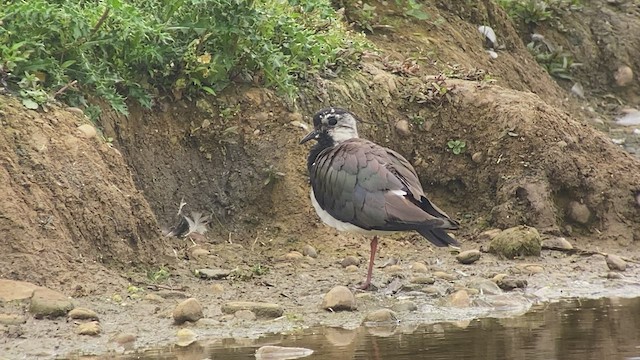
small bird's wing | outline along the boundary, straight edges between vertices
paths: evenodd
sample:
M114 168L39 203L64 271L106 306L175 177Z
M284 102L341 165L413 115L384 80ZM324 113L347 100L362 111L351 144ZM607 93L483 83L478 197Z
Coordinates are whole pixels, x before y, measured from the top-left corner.
M367 230L386 230L390 231L411 230L422 228L452 228L454 222L445 214L426 199L418 178L411 164L399 154L366 140L357 138L345 141L333 147L325 149L311 166L311 181L317 202L326 211L335 218L341 221L350 223Z

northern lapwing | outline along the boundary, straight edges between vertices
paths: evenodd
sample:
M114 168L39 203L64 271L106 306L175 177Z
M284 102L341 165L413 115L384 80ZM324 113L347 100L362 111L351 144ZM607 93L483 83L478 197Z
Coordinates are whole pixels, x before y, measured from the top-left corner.
M311 140L318 141L310 150L307 163L311 186L311 201L316 212L324 223L338 230L373 235L367 277L361 288L366 289L370 286L373 266L377 247L378 235L401 231L416 231L435 245L441 247L458 244L445 230L457 229L459 223L437 207L426 196L413 166L400 154L392 150L358 137L356 115L344 109L332 107L319 110L313 117L314 129L299 142L303 144Z

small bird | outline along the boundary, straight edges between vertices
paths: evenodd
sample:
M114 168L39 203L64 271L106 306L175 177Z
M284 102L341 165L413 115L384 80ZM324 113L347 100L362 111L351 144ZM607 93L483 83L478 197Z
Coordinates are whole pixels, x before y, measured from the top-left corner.
M453 230L458 228L459 223L441 210L426 197L414 168L403 156L392 150L358 137L356 115L342 108L330 107L318 111L313 117L314 129L301 140L300 145L314 139L318 142L310 150L307 165L310 177L311 191L311 201L316 212L324 223L338 230L373 235L367 277L360 289L366 289L370 286L373 266L379 235L402 231L416 231L435 245L440 247L459 244L444 230Z

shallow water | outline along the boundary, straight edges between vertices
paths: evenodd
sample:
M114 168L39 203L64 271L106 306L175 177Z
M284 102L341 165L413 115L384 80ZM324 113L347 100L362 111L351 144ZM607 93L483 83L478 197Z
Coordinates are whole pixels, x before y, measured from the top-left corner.
M117 359L252 359L256 350L262 345L292 346L312 349L315 353L303 359L431 359L564 359L617 359L640 360L640 298L607 298L595 300L567 301L535 306L525 315L512 318L488 318L452 323L439 323L419 326L402 324L396 326L364 327L351 330L336 328L311 328L292 334L267 336L256 340L244 339L200 340L185 347L174 346L122 355ZM100 358L117 358L110 354Z

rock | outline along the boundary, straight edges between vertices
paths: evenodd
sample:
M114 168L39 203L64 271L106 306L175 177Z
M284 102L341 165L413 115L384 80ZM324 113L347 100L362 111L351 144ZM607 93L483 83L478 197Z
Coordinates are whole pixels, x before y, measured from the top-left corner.
M478 163L478 164L483 162L484 160L484 154L481 152L477 152L472 155L472 160L474 163Z
M203 317L203 307L197 299L193 298L188 298L177 305L174 309L172 314L175 324L181 324L187 321L195 322Z
M580 224L587 224L589 221L591 216L591 212L588 207L584 204L580 203L576 201L570 201L567 207L567 214L569 219Z
M33 314L37 318L45 318L43 317L54 318L66 315L74 306L72 302L64 295L56 291L45 288L39 288L34 290L29 309L29 312Z
M26 323L26 319L24 316L13 314L0 314L0 324L3 325L18 325Z
M368 313L364 318L364 322L398 322L397 314L393 311L389 309L383 308L384 309L379 309Z
M142 299L150 302L154 302L157 303L164 302L165 299L159 295L150 293L151 294L146 294Z
M402 290L405 292L419 291L423 286L423 284L422 284L407 283L402 285Z
M478 236L478 240L483 241L489 241L502 232L502 230L500 229L490 229L483 232Z
M421 262L414 262L411 266L412 271L419 273L427 273L428 271L427 265Z
M480 251L475 249L471 250L463 251L456 256L456 260L461 263L464 264L471 264L475 262L480 259L481 255Z
M572 245L566 238L562 237L556 237L548 239L542 240L541 247L542 245L542 249L555 250L563 250L567 251L569 250L573 250L573 246Z
M84 308L75 308L69 312L67 316L71 319L90 320L98 320L98 317L96 312L92 310Z
M435 286L429 286L422 288L422 292L430 296L440 296L442 295L439 289Z
M297 347L287 347L267 345L261 347L256 351L255 356L256 360L296 359L306 357L311 355L314 351L310 349Z
M539 256L541 251L541 239L538 231L534 228L526 226L517 226L503 231L496 235L491 241L489 245L489 252L509 259L517 257L528 256Z
M201 278L204 279L219 280L227 278L231 273L231 270L221 269L213 269L206 268L202 269L199 269L194 272Z
M448 296L446 301L448 306L460 308L468 308L471 304L471 300L469 295L467 291L463 289L461 289Z
M433 277L425 276L415 276L410 279L410 283L415 284L428 284L430 285L435 283L435 279Z
M303 247L302 252L303 255L306 256L313 258L317 258L317 253L316 249L312 246L307 244Z
M358 268L356 265L350 265L345 268L346 273L347 272L349 272L353 273L358 272L359 269Z
M137 335L129 333L121 333L116 335L110 340L110 341L114 342L122 346L126 344L130 344L136 341L137 339Z
M626 269L627 264L625 260L624 260L620 257L616 255L610 254L609 254L605 257L606 263L607 265L610 270L617 271L625 271Z
M363 292L365 293L359 293L355 295L355 297L357 300L364 301L370 301L375 299L374 295L368 292Z
M433 277L434 276L437 278L448 281L452 281L456 280L456 276L442 271L437 271L433 273Z
M352 265L359 266L360 262L360 259L354 256L348 256L344 258L341 263L342 267L346 267Z
M96 136L97 135L97 131L96 130L92 125L88 124L84 124L82 125L81 125L77 128L83 138L92 138Z
M77 334L82 335L84 335L95 336L100 334L102 330L100 325L99 322L95 321L90 321L92 322L82 323L77 326L75 330Z
M0 279L0 301L5 302L25 300L30 298L33 296L34 290L40 288L40 287L34 284L26 282L10 280Z
M325 295L322 302L321 307L326 310L338 311L345 310L351 311L356 309L356 303L355 298L353 294L350 289L345 286L336 286L328 292Z
M503 276L498 276L494 277L496 283L502 290L509 291L518 288L525 288L528 284L526 280L522 279L517 279L507 275L499 274Z
M239 310L234 313L234 316L238 319L243 320L252 321L256 319L256 315L250 310Z
M259 302L237 301L232 301L226 303L221 306L221 311L226 314L234 314L238 311L243 310L250 310L255 314L257 318L277 318L283 315L284 309L280 305L273 303Z
M392 306L392 310L396 312L409 312L416 311L418 308L416 304L412 301L406 300L402 301L400 301Z
M268 120L269 116L270 115L266 112L259 112L254 115L254 119L259 122L264 122Z
M495 282L488 279L475 279L470 281L467 286L471 289L477 289L481 294L488 295L497 295L502 293L502 291Z
M408 137L411 133L410 125L408 121L403 119L396 122L395 127L398 134L404 137Z
M624 65L620 65L614 74L614 78L618 86L623 87L629 85L633 80L633 73L632 69L628 66Z
M609 279L620 279L624 276L618 272L611 271L607 273L606 277ZM1 324L1 320L0 322Z
M176 335L177 339L176 344L177 346L184 347L188 346L193 343L197 340L197 334L193 331L189 329L183 328L177 331Z

